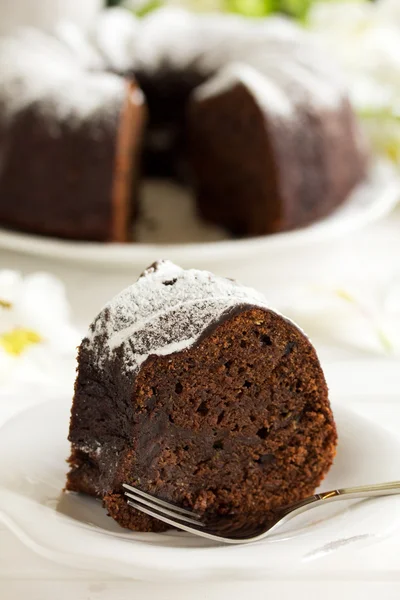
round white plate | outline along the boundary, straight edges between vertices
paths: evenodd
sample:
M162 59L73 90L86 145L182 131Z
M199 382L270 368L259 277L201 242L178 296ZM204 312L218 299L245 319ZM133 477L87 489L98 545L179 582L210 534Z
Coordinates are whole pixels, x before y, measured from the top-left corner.
M140 273L146 265L161 257L167 257L185 267L207 263L211 265L215 262L242 260L263 260L275 251L292 250L333 240L363 227L386 216L400 200L400 179L393 166L386 162L377 162L371 169L367 180L356 189L345 203L330 216L310 226L298 230L260 237L234 240L189 244L145 244L141 243L117 244L74 242L19 233L0 229L0 248L64 261L124 269Z
M391 535L400 528L400 497L390 497L358 502L340 502L311 512L292 521L274 535L258 544L238 546L222 546L179 532L160 534L144 534L125 531L107 516L99 501L79 495L63 493L69 448L66 438L68 427L70 402L53 400L29 409L8 422L0 431L0 518L25 544L38 553L57 562L83 569L95 570L148 581L169 581L189 579L300 578L317 571L320 576L335 567L335 576L345 572L353 557L367 545L374 544ZM394 480L399 478L398 463L392 458L400 455L400 442L375 425L338 406L335 410L340 442L335 463L323 485L325 490L341 486Z

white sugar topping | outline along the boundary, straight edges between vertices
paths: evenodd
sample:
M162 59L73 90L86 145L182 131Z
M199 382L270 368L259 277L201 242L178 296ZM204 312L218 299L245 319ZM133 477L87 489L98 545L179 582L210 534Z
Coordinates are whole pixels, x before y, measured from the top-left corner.
M105 70L106 64L104 60L85 34L76 24L66 21L62 21L56 28L56 35L58 39L64 43L71 52L73 56L82 67L83 68L89 70Z
M126 84L120 77L104 72L94 72L88 73L82 64L67 46L49 36L34 30L21 30L17 35L0 39L0 106L3 118L11 121L21 111L36 102L43 115L56 122L66 119L77 124L87 120L91 117L100 117L112 115L120 108L125 96Z
M216 322L226 313L238 306L247 305L268 308L265 298L253 289L241 285L231 280L218 277L206 271L184 270L169 261L161 261L154 267L149 268L136 283L123 291L107 304L92 324L87 339L83 342L93 349L99 367L117 351L122 348L124 356L124 364L127 372L137 372L144 361L151 355L168 355L178 351L182 351L194 345L209 326Z
M340 105L346 93L342 80L335 68L327 65L327 61L315 56L318 49L308 41L277 37L273 29L264 28L264 43L255 35L253 40L248 42L247 50L240 48L241 59L229 63L218 70L215 75L195 91L195 97L200 100L220 94L230 89L238 82L243 83L252 94L263 109L277 116L294 117L297 107L306 104L315 108L335 109Z
M93 44L106 61L107 65L118 72L124 72L134 69L137 52L135 46L140 27L138 19L130 12L124 9L115 7L108 9L102 12L89 33L89 37Z
M225 91L239 80L246 84L266 109L270 105L272 112L280 115L293 116L295 105L301 103L306 98L308 103L326 108L335 108L343 99L344 89L340 78L327 57L321 57L321 51L314 39L288 19L281 18L257 19L245 19L237 15L193 15L181 9L167 7L153 13L144 19L139 30L136 48L137 66L147 72L155 72L166 67L174 69L193 69L207 77L215 75L198 93L200 98Z
M218 93L238 81L244 82L264 108L281 117L292 118L305 96L312 106L336 107L343 98L343 89L330 65L329 59L322 59L319 50L303 30L283 18L253 20L234 15L201 15L191 13L179 8L167 7L153 12L139 20L124 8L106 9L98 18L89 32L84 34L72 24L62 23L56 29L58 39L35 30L24 29L0 41L0 106L3 118L12 120L18 113L34 102L39 102L41 111L54 121L68 119L76 123L109 115L115 115L123 100L126 88L123 77L109 73L108 69L123 73L142 71L150 75L166 69L193 71L211 80L198 91L198 98Z
M305 102L314 106L318 105L325 108L331 108L335 110L344 97L345 92L343 86L339 85L337 80L329 78L310 68L308 64L301 61L297 60L283 60L274 66L270 66L268 73L271 78L286 91L287 94L292 97L295 102Z
M201 54L204 49L205 40L201 35L200 29L197 25L197 16L184 10L176 8L164 8L151 13L141 21L135 49L136 57L136 64L139 70L150 72L157 71L163 64L183 68L191 63L192 59Z
M232 63L222 70L214 77L198 88L195 92L195 98L201 100L213 96L218 95L230 89L237 83L243 83L254 95L258 102L262 107L278 116L289 118L293 116L295 111L295 106L291 99L280 86L279 86L271 79L265 76L252 67L243 63Z

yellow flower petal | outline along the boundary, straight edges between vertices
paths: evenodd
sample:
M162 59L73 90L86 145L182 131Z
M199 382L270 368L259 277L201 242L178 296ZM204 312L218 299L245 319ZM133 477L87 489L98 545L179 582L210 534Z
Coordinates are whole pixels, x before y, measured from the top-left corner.
M12 307L12 304L9 302L0 298L0 308L9 309L13 308Z
M339 288L335 290L336 295L340 298L350 303L355 303L355 300L353 296L343 288Z
M12 355L17 356L21 355L28 346L40 343L43 340L39 334L32 330L21 328L16 328L11 331L0 335L0 346L2 346L6 352Z

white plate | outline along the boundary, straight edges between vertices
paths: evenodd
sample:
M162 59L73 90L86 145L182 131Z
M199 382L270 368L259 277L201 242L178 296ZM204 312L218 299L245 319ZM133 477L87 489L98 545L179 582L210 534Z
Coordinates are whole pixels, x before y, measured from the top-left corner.
M386 216L400 200L400 182L398 174L392 165L386 162L378 162L372 168L366 181L355 190L345 204L328 217L310 226L298 230L260 237L244 239L191 244L117 244L74 242L13 232L0 228L0 248L64 261L109 267L127 269L131 272L140 273L145 267L159 257L167 257L185 267L206 264L212 270L214 264L226 261L261 260L265 264L265 258L275 251L292 250L334 240L363 227Z
M70 402L53 400L30 409L11 420L0 431L0 518L25 544L38 553L57 562L84 569L95 570L148 581L169 581L187 579L302 578L317 572L320 577L334 569L335 576L345 577L353 557L367 545L374 544L398 531L400 526L400 497L390 497L358 502L343 502L313 511L293 521L273 536L257 544L240 546L219 546L202 539L178 532L161 534L140 534L123 530L107 517L99 501L84 496L61 493L65 482L66 462L69 446L66 440ZM400 455L400 442L375 425L338 406L335 411L340 441L336 461L323 486L324 490L344 485L377 482L399 479L398 463L392 459Z

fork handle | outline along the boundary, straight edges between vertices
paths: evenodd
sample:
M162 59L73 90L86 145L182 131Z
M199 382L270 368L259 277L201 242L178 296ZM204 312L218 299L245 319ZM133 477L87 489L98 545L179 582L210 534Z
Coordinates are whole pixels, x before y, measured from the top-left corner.
M333 501L355 499L364 499L374 497L379 497L400 494L400 480L386 483L352 487L342 488L314 495L305 499L282 510L282 516L288 516L293 517L304 512L309 508L313 508L319 505L327 504Z

